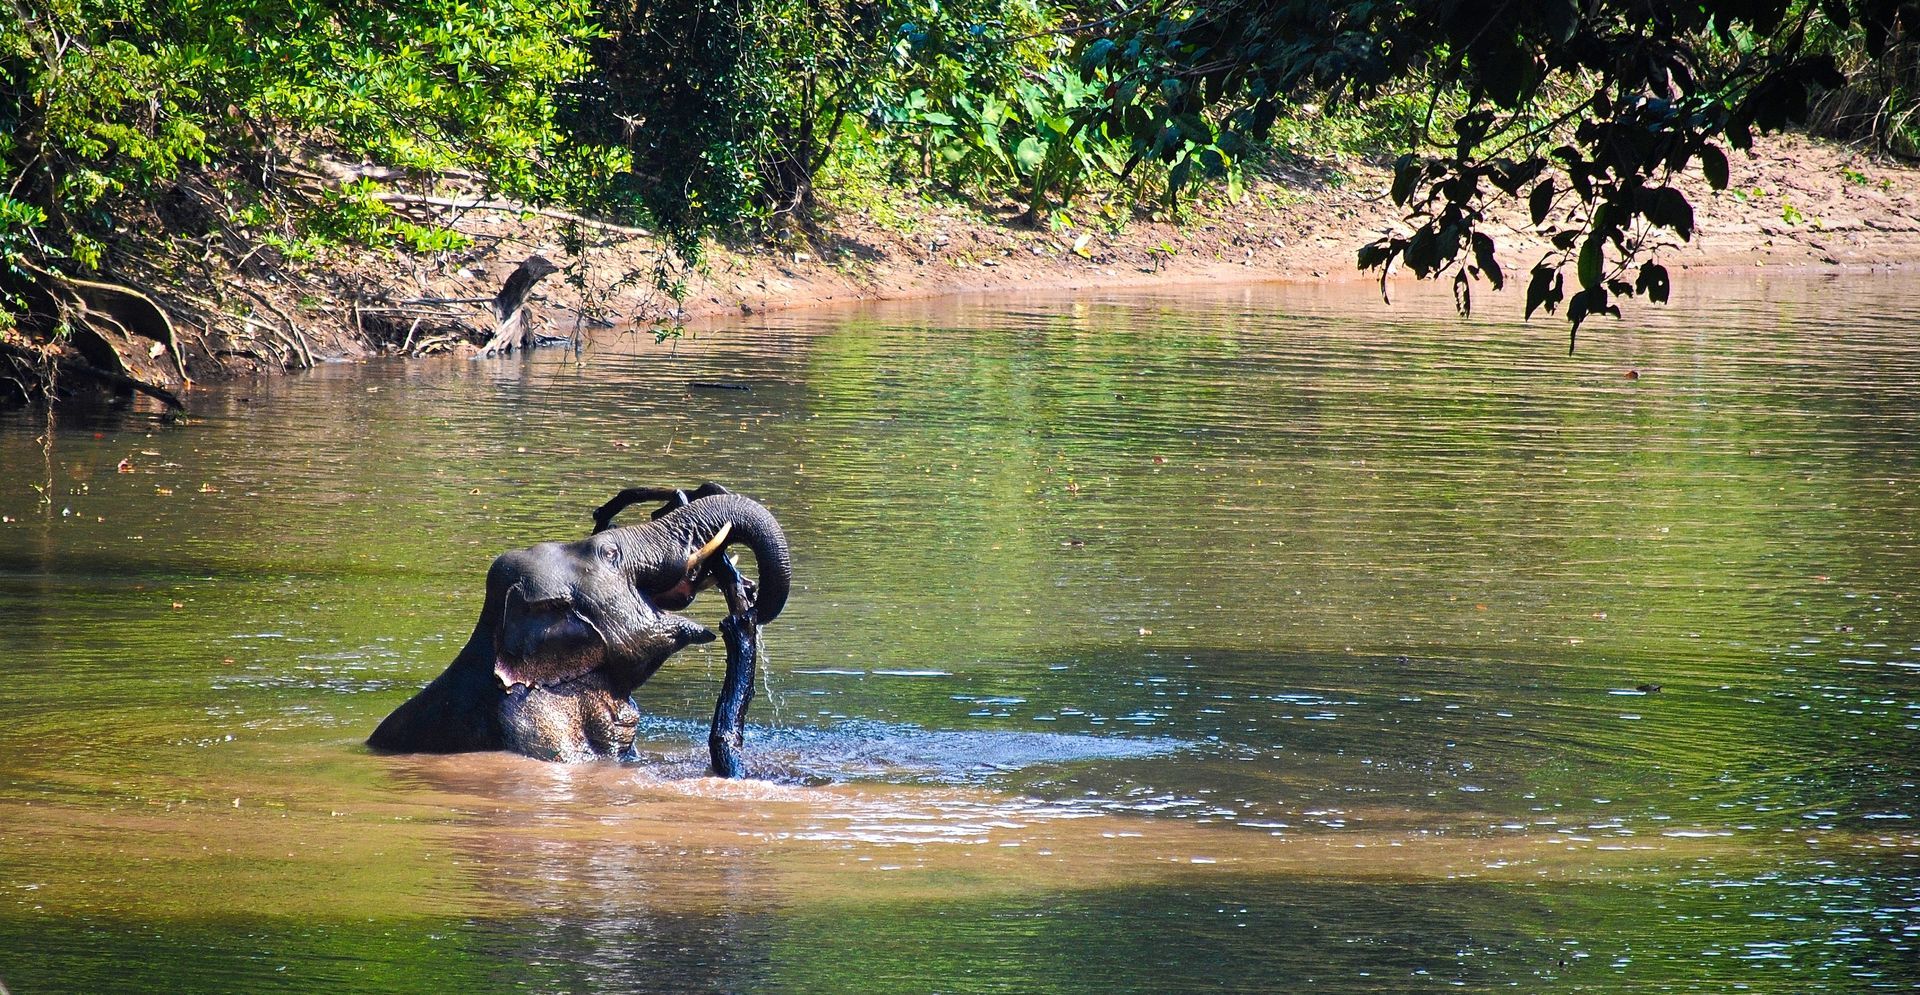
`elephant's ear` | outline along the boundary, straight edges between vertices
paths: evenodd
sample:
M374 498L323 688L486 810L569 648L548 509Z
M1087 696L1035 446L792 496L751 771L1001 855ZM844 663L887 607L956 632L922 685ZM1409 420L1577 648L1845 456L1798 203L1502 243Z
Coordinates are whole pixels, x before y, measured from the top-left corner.
M572 613L541 625L537 631L522 631L510 637L503 631L497 635L494 650L494 674L509 690L516 684L550 687L582 677L605 662L608 645L599 629L581 615ZM526 652L536 646L537 652Z

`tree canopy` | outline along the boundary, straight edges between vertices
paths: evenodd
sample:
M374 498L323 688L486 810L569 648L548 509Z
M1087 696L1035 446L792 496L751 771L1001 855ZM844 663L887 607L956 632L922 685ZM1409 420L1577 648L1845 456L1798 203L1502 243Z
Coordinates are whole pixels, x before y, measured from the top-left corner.
M1149 1L1081 28L1081 75L1104 83L1084 122L1128 137L1132 164L1149 158L1170 164L1176 183L1194 172L1221 173L1267 135L1277 118L1302 100L1362 101L1398 80L1420 78L1433 94L1426 117L1393 168L1392 200L1406 208L1411 234L1385 236L1358 250L1358 265L1383 272L1401 264L1424 278L1452 274L1459 308L1468 312L1475 280L1500 288L1506 276L1487 217L1491 198L1524 197L1532 220L1555 250L1530 266L1525 311L1567 309L1570 349L1583 319L1618 312L1621 297L1666 301L1671 281L1653 246L1661 230L1685 241L1693 237L1694 207L1671 179L1696 165L1716 190L1728 185L1727 149L1750 150L1754 134L1805 122L1820 92L1845 87L1836 32L1873 54L1912 44L1920 6L1903 0L1701 0L1680 4L1646 0L1542 0L1303 3L1286 0L1223 0L1195 3ZM1434 119L1443 92L1459 96Z

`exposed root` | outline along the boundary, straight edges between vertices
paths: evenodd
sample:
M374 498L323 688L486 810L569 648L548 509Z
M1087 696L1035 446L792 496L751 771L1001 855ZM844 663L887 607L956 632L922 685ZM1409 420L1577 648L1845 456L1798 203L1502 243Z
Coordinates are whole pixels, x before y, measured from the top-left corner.
M53 346L34 347L0 339L0 355L27 364L38 370L56 370L61 373L75 375L111 388L126 390L152 397L174 410L183 412L187 409L184 400L177 394L161 386L127 375L99 368L82 358L64 355ZM43 375L43 390L51 392L54 382L52 375Z
M262 307L280 319L281 324L277 326L246 317L242 319L247 325L271 332L286 345L300 368L309 369L316 365L312 352L298 326L288 314L263 295L244 284L236 284L240 290Z
M174 388L192 386L181 347L181 338L168 312L145 291L131 284L79 278L22 261L1 288L17 301L20 337L0 343L5 355L16 362L13 380L44 379L36 392L52 396L52 372L57 369L106 386L147 394L178 410L185 406Z

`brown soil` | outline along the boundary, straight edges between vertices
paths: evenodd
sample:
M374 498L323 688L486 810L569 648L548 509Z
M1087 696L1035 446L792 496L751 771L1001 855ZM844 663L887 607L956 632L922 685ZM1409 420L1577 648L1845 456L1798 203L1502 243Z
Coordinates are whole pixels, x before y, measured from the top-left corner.
M1358 245L1396 228L1400 215L1386 195L1387 172L1379 167L1356 166L1341 185L1327 181L1330 173L1296 170L1256 182L1240 205L1211 199L1192 208L1182 223L1138 218L1116 232L1101 228L1033 229L1020 224L1012 204L998 215L969 207L899 206L887 225L862 212L842 211L803 249L716 247L678 305L648 287L656 246L647 240L613 240L573 257L561 252L557 228L547 220L470 215L458 224L492 246L493 258L435 273L418 296L488 297L525 254L539 251L583 277L584 289L551 279L538 295L544 328L565 335L581 311L622 322L666 323L833 303L1010 290L1063 290L1201 281L1298 281L1378 279L1355 268ZM1730 190L1714 194L1697 174L1681 183L1696 205L1697 231L1690 245L1671 240L1658 254L1674 271L1761 266L1795 269L1865 269L1920 266L1920 170L1874 160L1846 147L1794 137L1764 141L1755 157L1734 155ZM1545 250L1515 207L1499 243L1507 272L1524 272ZM620 290L595 292L636 271L643 275Z

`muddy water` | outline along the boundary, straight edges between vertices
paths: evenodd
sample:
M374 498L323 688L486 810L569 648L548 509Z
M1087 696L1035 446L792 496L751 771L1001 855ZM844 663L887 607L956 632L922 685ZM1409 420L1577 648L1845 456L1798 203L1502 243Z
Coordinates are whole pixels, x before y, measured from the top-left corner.
M349 365L201 394L193 424L161 429L139 410L77 412L0 420L0 972L11 991L206 990L934 991L1912 990L1920 975L1920 363L1909 278L1701 282L1671 309L1592 329L1570 360L1557 327L1456 321L1431 297L1382 308L1365 292L1264 288L952 302L779 316L657 344L647 335L506 362ZM486 561L502 548L583 533L590 509L622 486L710 479L761 497L796 543L797 592L777 624L747 746L759 780L733 784L700 777L720 654L688 651L642 691L644 764L558 767L506 756L373 757L359 743L377 720L447 663L470 627Z

